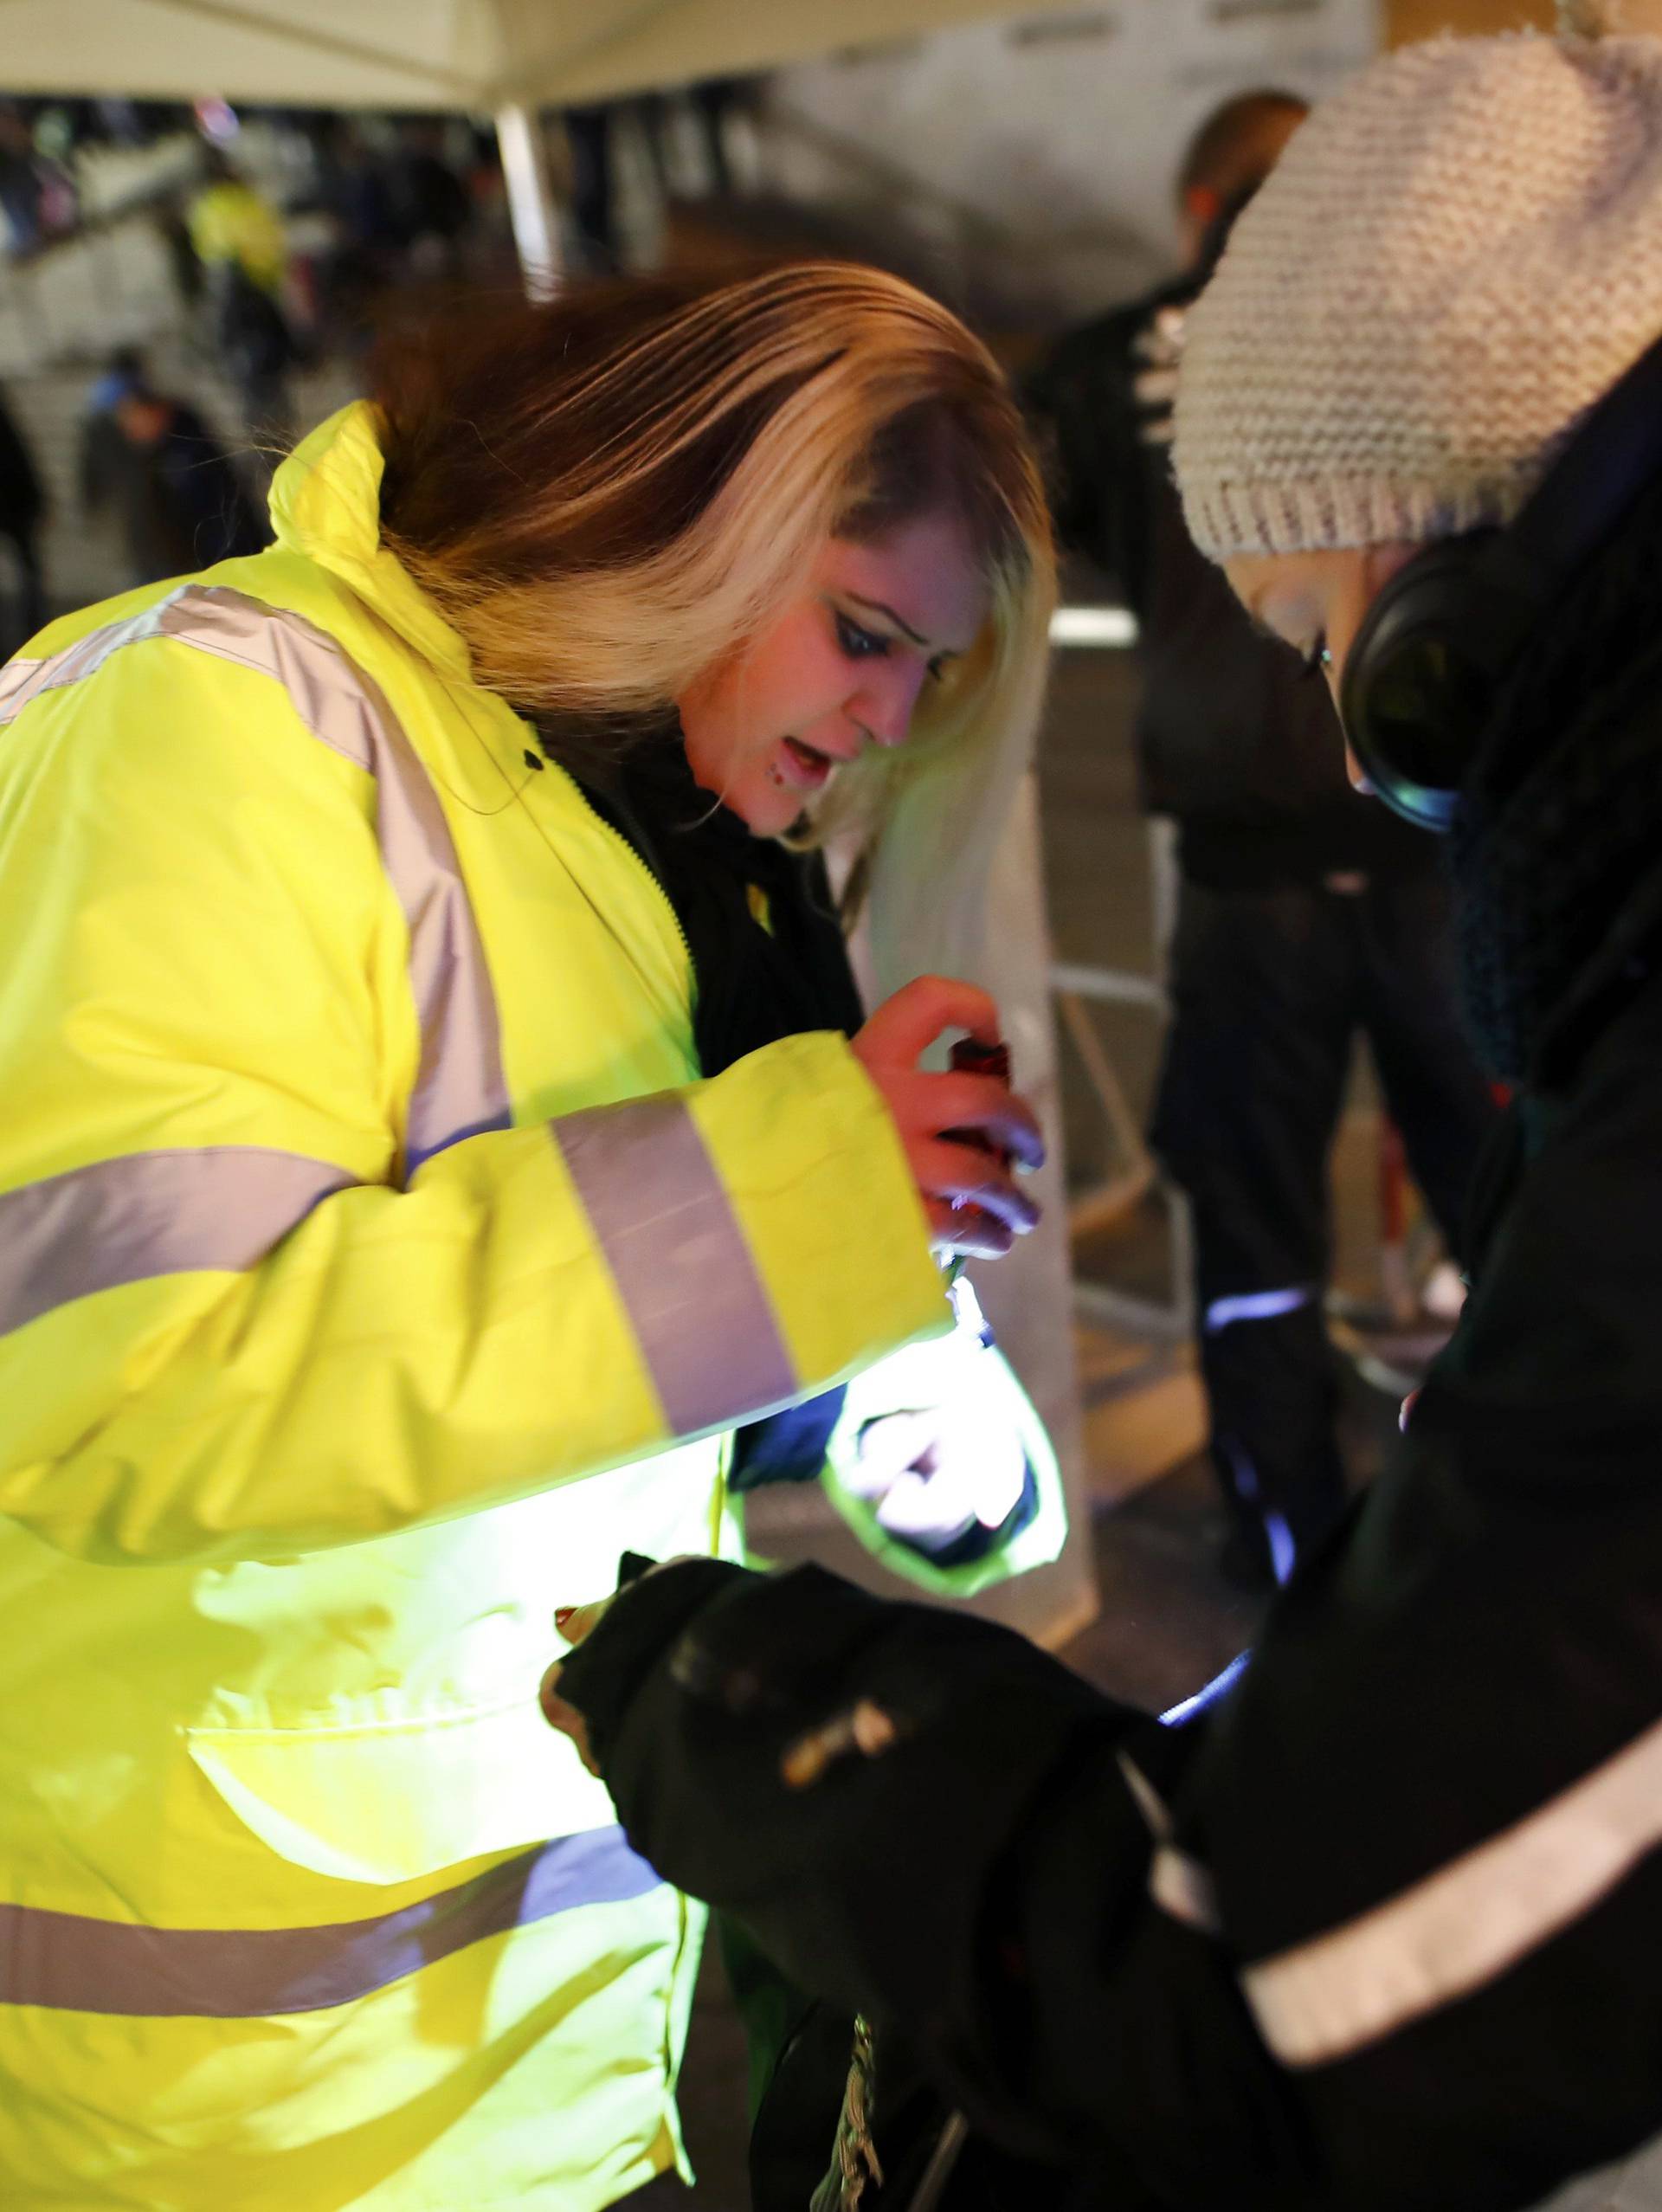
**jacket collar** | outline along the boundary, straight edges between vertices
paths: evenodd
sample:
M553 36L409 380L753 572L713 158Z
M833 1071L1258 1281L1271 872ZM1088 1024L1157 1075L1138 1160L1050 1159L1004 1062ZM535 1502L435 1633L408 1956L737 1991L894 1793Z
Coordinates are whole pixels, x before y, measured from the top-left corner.
M384 467L378 412L370 402L351 403L313 429L279 468L272 484L270 512L278 545L303 554L343 580L416 651L452 677L471 680L468 650L461 637L380 539L380 492Z

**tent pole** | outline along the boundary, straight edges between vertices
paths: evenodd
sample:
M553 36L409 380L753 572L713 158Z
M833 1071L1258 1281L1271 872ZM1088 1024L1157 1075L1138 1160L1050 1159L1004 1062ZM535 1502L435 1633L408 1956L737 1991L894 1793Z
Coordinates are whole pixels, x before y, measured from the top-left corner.
M560 261L557 221L540 119L537 112L519 103L498 109L494 119L514 237L528 297L535 301L551 299L559 287Z

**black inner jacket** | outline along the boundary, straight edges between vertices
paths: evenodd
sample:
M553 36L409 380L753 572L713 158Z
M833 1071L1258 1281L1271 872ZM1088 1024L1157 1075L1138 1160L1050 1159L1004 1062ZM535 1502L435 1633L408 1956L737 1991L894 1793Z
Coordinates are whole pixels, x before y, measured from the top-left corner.
M795 853L776 841L755 835L741 819L695 783L676 732L639 745L621 760L579 771L589 803L627 840L667 893L687 940L695 974L694 1039L701 1074L711 1079L753 1051L795 1034L831 1029L852 1036L865 1017L821 856Z

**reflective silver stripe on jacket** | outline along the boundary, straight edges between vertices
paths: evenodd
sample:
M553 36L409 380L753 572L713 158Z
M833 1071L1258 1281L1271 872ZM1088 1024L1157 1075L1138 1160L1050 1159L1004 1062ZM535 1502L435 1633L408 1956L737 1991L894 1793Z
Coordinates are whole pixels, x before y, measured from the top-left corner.
M1221 1925L1214 1891L1209 1874L1199 1862L1178 1848L1173 1840L1174 1826L1169 1808L1135 1762L1123 1750L1116 1753L1117 1764L1155 1843L1148 1877L1148 1887L1153 1900L1171 1916L1203 1932L1215 1933Z
M409 927L410 983L419 1022L422 1054L407 1118L406 1174L446 1146L472 1134L510 1126L510 1107L501 1061L499 1017L484 952L441 806L417 757L380 690L332 637L306 619L224 587L187 584L128 620L94 632L45 661L14 661L0 672L0 726L42 693L84 680L121 648L159 637L251 669L281 683L299 718L315 738L375 777L382 859Z
M133 2017L251 2018L325 2009L359 1999L479 1942L587 1905L627 1901L660 1886L659 1877L614 1827L553 1840L416 1905L366 1919L311 1927L249 1930L158 1928L16 1905L0 1906L0 2003Z
M132 1153L74 1170L0 1195L0 1336L65 1303L125 1283L193 1270L241 1271L255 1264L323 1198L355 1180L337 1165L281 1151L244 1145Z
M1657 1725L1611 1759L1533 1814L1368 1913L1308 1943L1253 1965L1241 1977L1247 1997L1268 2047L1288 2066L1315 2066L1344 2057L1492 1980L1593 1908L1662 1841L1662 1724Z
M801 1386L743 1231L691 1113L677 1094L665 1093L621 1105L586 1110L554 1121L551 1128L613 1274L673 1435L694 1435L783 1405L800 1395Z

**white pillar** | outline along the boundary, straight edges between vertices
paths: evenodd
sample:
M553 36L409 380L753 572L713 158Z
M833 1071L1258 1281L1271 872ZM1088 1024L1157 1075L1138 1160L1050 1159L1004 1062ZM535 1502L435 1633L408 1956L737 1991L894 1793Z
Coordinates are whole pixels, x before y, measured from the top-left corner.
M495 122L513 233L528 297L536 301L551 298L558 287L561 271L558 226L544 143L538 113L520 103L499 109Z

